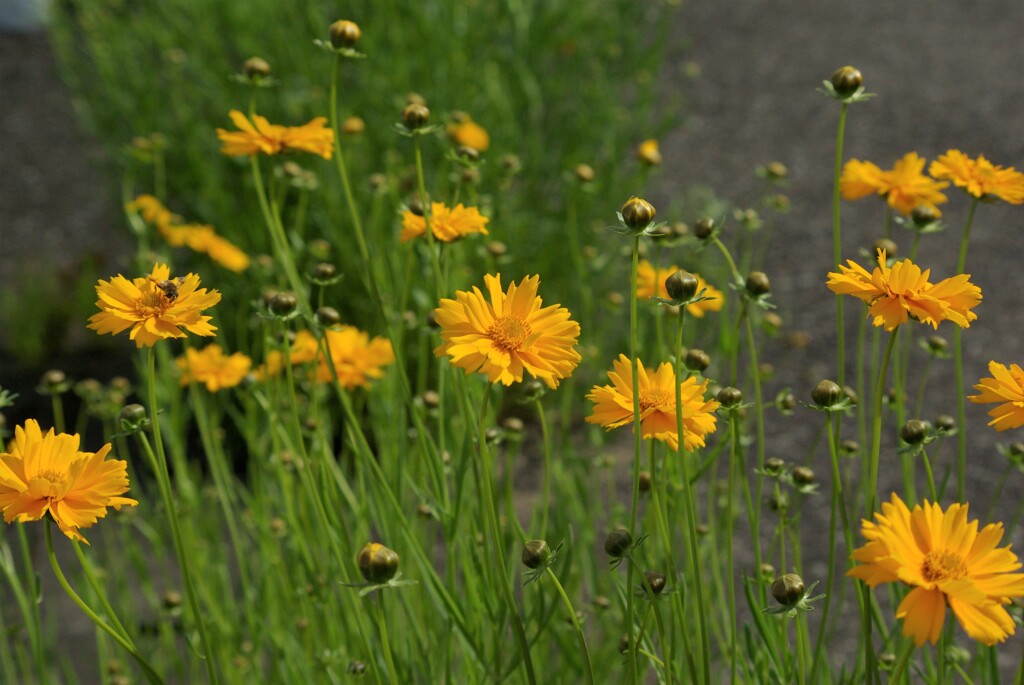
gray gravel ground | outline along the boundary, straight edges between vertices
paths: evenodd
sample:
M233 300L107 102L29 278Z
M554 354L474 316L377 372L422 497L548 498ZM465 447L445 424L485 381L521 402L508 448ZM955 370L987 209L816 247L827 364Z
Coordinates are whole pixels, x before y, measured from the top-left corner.
M1024 168L1024 4L1018 0L990 0L982 3L912 0L897 3L869 0L858 2L737 0L687 3L678 16L679 54L701 66L702 76L693 83L684 77L682 60L665 66L664 89L685 91L688 117L662 141L665 163L650 196L657 206L692 184L702 184L739 204L754 204L762 184L752 173L755 166L776 159L789 166L792 208L775 231L762 258L787 328L811 332L811 346L797 354L781 340L766 346L767 361L777 368L766 394L788 385L803 400L817 379L834 376L834 300L823 284L831 263L830 192L838 105L815 92L834 69L847 63L858 67L875 99L850 107L846 149L848 157L873 160L884 168L911 149L931 159L950 148L987 156L996 163ZM71 264L82 253L110 254L126 248L125 233L118 224L115 196L96 145L82 134L43 36L0 34L0 285L12 286L45 258ZM1023 362L1024 297L1018 255L1024 244L1024 207L980 206L971 240L968 270L985 293L978 320L965 335L967 383L985 375L988 359ZM982 516L1004 466L982 408L968 406L969 474L967 493L975 516ZM923 243L919 262L933 267L936 277L951 275L967 203L955 191L945 213L950 230ZM880 203L869 199L843 205L844 256L853 257L882 233L883 210ZM817 418L805 410L769 426L769 453L795 460L805 460ZM936 396L928 401L925 418L956 411L951 401L952 367L950 362L935 375ZM1013 473L1007 484L998 516L1005 519L1024 493L1024 475ZM805 511L804 536L809 539L823 535L828 503ZM805 577L823 577L822 551L809 555ZM1001 652L1015 662L1022 638L1018 635ZM854 330L861 307L848 303L848 330ZM823 476L827 469L821 449L811 462ZM882 471L883 488L899 475L894 469ZM1011 536L1022 547L1024 527ZM910 243L896 228L896 242ZM81 625L80 638L91 631Z

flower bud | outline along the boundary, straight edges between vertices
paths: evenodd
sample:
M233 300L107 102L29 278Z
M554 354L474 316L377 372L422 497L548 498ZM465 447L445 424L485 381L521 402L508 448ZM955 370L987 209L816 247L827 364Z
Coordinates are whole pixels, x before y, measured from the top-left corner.
M702 350L694 348L689 350L684 357L684 363L687 369L702 372L707 369L711 362L710 356Z
M812 485L815 481L815 474L811 468L804 466L798 466L793 468L792 472L792 476L794 484L801 487Z
M728 408L736 406L742 402L742 393L739 389L730 386L721 389L716 396L717 401L724 407Z
M579 164L574 169L575 178L582 183L589 183L593 181L595 177L594 169L590 165L584 164Z
M421 396L424 406L430 409L436 409L440 404L440 394L433 390L426 390Z
M856 391L852 387L848 385L844 385L842 389L843 394L845 398L849 400L851 404L855 405L859 404L859 397Z
M317 309L316 314L317 321L325 328L329 328L340 324L341 320L340 314L335 308L328 306L322 306Z
M700 217L694 225L694 235L701 240L705 240L712 236L715 228L715 223L713 219L709 217Z
M398 570L399 560L399 554L379 543L367 543L357 555L357 564L363 577L370 583L382 583L391 579Z
M811 394L813 401L820 407L830 407L838 403L843 398L843 390L839 385L830 380L822 380L816 385Z
M365 674L367 667L366 663L360 660L351 660L347 666L347 672L352 675L361 675Z
M271 72L271 68L268 62L262 58L255 56L248 59L244 62L242 67L244 75L250 78L266 78Z
M480 158L480 152L476 149L467 145L458 145L455 149L456 155L464 160L471 162L477 162Z
M653 571L645 571L643 575L644 575L645 586L653 595L657 595L661 594L665 587L667 582L666 576L661 573Z
M776 476L782 473L785 463L782 459L775 457L770 457L765 460L764 465L764 472L771 476Z
M119 419L123 427L127 429L135 429L142 425L147 419L147 412L145 407L139 404L129 404L122 408L119 414Z
M180 592L173 590L167 590L162 597L162 603L165 609L173 609L179 607L183 601L183 597Z
M426 106L421 104L414 103L408 105L403 111L402 116L402 120L405 127L409 130L415 130L423 127L429 122L430 112Z
M604 543L604 549L609 556L617 559L622 557L632 545L633 541L632 537L629 531L623 528L618 528L609 532Z
M629 641L629 637L626 635L622 635L619 639L617 646L617 648L620 654L624 654L628 653L630 646Z
M770 563L765 562L760 565L759 572L763 582L768 582L774 579L776 571L775 567Z
M788 607L793 606L802 599L806 588L804 582L800 576L791 573L785 574L775 579L771 584L770 591L773 597L781 604Z
M358 25L351 21L345 20L341 20L333 23L329 28L330 39L332 44L335 48L350 48L358 42L361 37L361 31Z
M328 280L334 277L336 273L336 268L332 263L320 262L314 268L313 273L313 277L318 280Z
M551 550L547 542L543 540L531 540L525 543L522 553L522 562L527 568L536 569L548 563L551 556Z
M365 131L365 121L361 118L357 116L351 116L342 121L341 132L346 135L352 136L360 134Z
M796 407L796 398L791 392L782 392L777 398L777 405L781 412L790 412Z
M1013 457L1020 458L1024 457L1024 443L1020 442L1014 442L1009 445L1008 450L1010 456Z
M768 163L765 167L765 173L770 180L778 180L785 179L788 175L788 170L784 163L776 161Z
M835 71L831 78L832 85L838 95L845 97L853 94L862 84L862 76L858 69L851 66L843 66Z
M67 391L69 387L67 376L62 370L56 369L50 369L43 374L40 381L40 390L43 394L56 395Z
M668 277L665 282L665 286L670 298L679 301L686 301L691 299L696 295L699 284L695 276L687 271L679 270Z
M511 175L517 174L522 168L522 163L519 157L514 154L510 153L502 156L500 163L501 168L508 174Z
M637 159L644 164L650 166L657 166L662 164L662 157L657 140L653 139L649 139L642 142L638 147L636 153Z
M645 493L651 490L652 484L652 475L650 471L643 470L638 473L638 488L641 493Z
M940 216L939 210L935 207L931 205L919 205L912 210L911 214L911 218L914 225L919 228L925 227L939 220Z
M280 316L286 316L294 312L298 305L298 301L294 294L286 292L280 292L273 295L270 299L268 306L269 310L274 314Z
M654 219L656 215L656 210L650 203L643 199L633 196L623 205L620 211L624 222L627 227L636 230L641 230L650 224Z
M745 284L746 291L753 297L757 297L769 293L771 289L770 282L766 274L760 271L750 272L747 278Z
M414 104L425 105L426 101L424 97L418 93L414 92L408 92L405 96L406 104Z
M882 238L875 241L872 245L872 253L876 255L878 254L879 250L884 250L888 259L896 256L898 252L898 246L892 239Z
M935 419L935 425L938 429L946 431L953 431L957 426L956 419L948 415L941 415Z
M503 420L502 425L506 432L513 433L522 433L525 427L523 422L519 417L511 416Z
M929 350L934 353L939 354L943 353L946 351L948 344L946 339L938 335L933 335L928 338L927 343Z
M491 257L502 257L508 253L507 245L503 242L499 241L491 241L486 244L485 248Z
M853 455L860 451L860 443L853 439L843 439L840 444L840 448L841 452L847 455Z
M925 421L917 419L910 419L901 428L899 434L901 439L909 445L916 445L922 443L927 436L929 428L929 424Z

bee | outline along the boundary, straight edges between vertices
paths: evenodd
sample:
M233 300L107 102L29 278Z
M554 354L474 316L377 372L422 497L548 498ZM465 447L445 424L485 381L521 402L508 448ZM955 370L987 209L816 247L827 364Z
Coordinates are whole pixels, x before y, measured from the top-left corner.
M169 302L174 302L178 296L178 288L184 283L184 279L180 277L175 278L172 280L158 280L151 276L149 278L164 295Z

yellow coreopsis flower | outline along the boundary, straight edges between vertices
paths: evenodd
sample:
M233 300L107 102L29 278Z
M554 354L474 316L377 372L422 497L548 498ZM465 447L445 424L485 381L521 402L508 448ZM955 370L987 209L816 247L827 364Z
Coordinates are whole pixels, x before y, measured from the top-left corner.
M334 144L334 134L332 129L326 127L327 121L326 117L317 117L305 124L297 127L288 127L271 123L264 117L254 114L251 122L241 111L233 110L228 114L239 131L229 131L218 128L216 133L223 144L221 153L231 156L250 156L258 154L274 155L294 151L309 152L330 160Z
M153 345L161 339L187 337L184 331L203 336L213 336L216 328L210 324L211 317L203 315L203 311L221 300L219 291L200 289L200 277L193 273L171 280L169 267L157 263L149 276L129 280L120 274L109 281L100 280L96 287L98 297L97 306L102 310L91 317L88 327L100 334L117 334L130 328L130 338L139 347Z
M959 150L951 149L933 161L929 168L929 173L936 178L949 180L975 198L993 197L1001 199L1011 204L1024 204L1024 175L1011 167L1006 168L993 164L980 154L976 160L970 158Z
M666 279L680 270L677 266L673 265L665 269L656 269L648 260L640 260L638 265L637 288L637 297L643 299L658 297L665 299L671 299L667 291L665 284ZM698 274L692 273L697 281L697 293L703 292L706 299L686 305L686 313L700 319L708 312L718 312L724 307L724 298L722 292L709 284Z
M489 382L507 385L523 381L524 370L554 389L560 380L569 376L582 359L576 349L580 330L578 323L570 319L570 311L556 304L544 308L538 294L539 276L525 277L518 284L510 283L507 292L502 291L500 274L485 275L484 279L489 301L476 286L471 292L457 291L455 300L443 299L434 313L444 342L434 351L437 356L448 355L452 364L470 373L479 372L487 375Z
M642 437L667 442L673 450L678 449L675 384L676 376L671 364L663 362L654 373L646 370L641 360L637 360L639 375L639 393ZM634 419L634 396L631 359L621 353L608 375L613 385L594 386L586 398L594 402L593 413L586 418L586 422L602 425L608 430L632 423ZM706 436L715 431L717 420L714 412L719 406L718 401L704 398L709 382L707 378L699 383L692 375L680 383L684 432L683 448L689 452L704 446Z
M886 252L879 249L877 267L870 273L850 259L847 266L839 266L840 272L829 272L827 286L835 293L852 295L869 304L868 315L872 317L874 326L884 326L887 331L892 331L911 317L936 328L941 321L949 320L962 327L967 327L978 317L971 310L980 303L982 296L980 288L969 282L969 275L960 275L945 279L935 284L929 282L930 270L922 270L908 259L895 263L892 267L886 266Z
M151 195L141 195L128 204L128 209L139 212L145 221L155 225L161 235L172 248L186 246L197 252L207 254L213 261L230 270L237 272L244 271L250 265L250 259L242 250L226 239L218 235L212 226L197 224L185 224L180 217L167 210L159 200Z
M949 183L937 181L923 173L925 159L913 152L909 152L896 162L891 170L883 170L871 162L863 162L859 160L851 160L844 166L840 179L840 191L844 199L855 200L871 195L877 195L885 198L889 206L905 215L909 215L915 207L925 205L934 209L939 204L947 202L948 198L941 191Z
M15 437L0 456L0 508L7 523L39 520L49 514L68 538L89 544L79 531L91 526L106 515L108 507L135 506L138 501L120 496L130 488L124 460L106 460L112 444L106 444L96 453L79 451L80 435L56 434L52 428L44 434L36 421L31 419L15 429Z
M247 355L238 352L226 357L218 344L210 344L200 351L190 348L185 350L185 354L175 361L182 373L181 384L186 385L193 382L204 383L211 393L239 385L250 371L252 361Z
M990 646L1003 641L1015 632L1014 621L1004 608L1013 597L1024 596L1024 574L1014 572L1022 566L1009 547L996 548L1003 535L1003 524L988 524L979 533L977 520L968 522L968 504L953 503L944 513L940 505L926 501L912 510L894 493L890 501L882 504L882 512L874 514L875 522L862 521L862 533L868 542L853 552L852 558L859 563L846 574L862 580L873 588L883 583L900 581L914 587L897 608L896 617L904 620L903 633L920 646L926 641L936 643L940 635L948 605L970 637Z
M336 375L340 386L350 390L359 387L368 387L372 381L383 377L383 368L395 361L393 349L388 339L378 337L371 338L368 334L350 326L341 326L326 330L324 344L329 352L333 374L318 340L309 330L298 331L289 350L289 360L293 366L308 364L315 361L316 365L312 369L312 379L319 383L331 383ZM265 366L257 375L263 377L276 375L282 369L284 361L282 354L275 351L268 354Z
M990 360L988 367L992 377L982 378L974 388L981 394L967 397L974 403L980 404L999 403L987 413L993 418L988 425L993 426L997 432L1024 426L1024 370L1017 363L1008 366Z
M439 202L432 202L430 218L434 237L443 242L451 242L471 234L477 233L487 235L489 232L485 225L491 220L482 215L476 207L465 207L460 203L453 208ZM403 214L403 226L399 241L404 243L425 234L425 218L407 210Z
M454 122L447 127L448 133L456 145L463 145L474 149L480 152L484 152L488 150L490 146L490 140L488 132L481 126L467 116L464 116L463 120L458 122Z

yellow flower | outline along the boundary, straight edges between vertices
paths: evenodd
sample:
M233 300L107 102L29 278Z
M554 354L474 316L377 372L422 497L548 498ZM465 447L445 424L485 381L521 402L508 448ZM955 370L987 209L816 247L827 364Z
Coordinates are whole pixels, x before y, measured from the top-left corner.
M979 155L974 161L959 150L952 149L937 158L929 167L929 173L936 178L950 180L957 186L962 188L976 199L988 196L999 198L1011 204L1024 204L1024 174L1018 172L1012 167L1005 168L991 163L983 156Z
M861 563L846 574L862 580L873 588L883 583L900 581L914 587L897 608L896 617L904 619L903 634L920 646L927 640L934 644L939 638L948 604L970 637L990 646L1003 641L1014 632L1014 621L1003 607L1011 598L1024 595L1024 574L1012 573L1022 565L1008 547L996 548L1003 535L1003 524L988 524L979 533L977 520L967 522L968 504L953 503L944 513L941 506L927 501L912 510L894 493L890 502L882 504L882 512L873 514L876 522L862 521L862 533L869 542L853 552L852 558Z
M244 271L250 265L250 259L242 250L226 239L218 235L212 226L196 224L183 224L181 218L167 210L159 200L151 195L141 195L127 205L128 209L139 212L144 220L155 225L162 236L171 247L187 246L194 251L207 254L214 261L228 269L237 272Z
M675 372L670 363L662 363L653 374L644 369L642 361L638 361L642 437L666 441L674 451L678 446L675 387ZM593 413L586 418L586 422L602 425L608 430L632 423L634 419L634 395L632 379L632 361L621 353L608 375L613 385L594 386L586 398L594 402ZM704 395L710 382L706 379L699 383L692 375L680 383L684 432L684 447L688 452L705 446L705 436L715 431L717 420L714 411L720 406L716 400L706 400Z
M993 377L980 379L979 384L973 387L981 394L967 397L976 404L1000 403L987 413L993 418L989 425L1000 431L1024 426L1024 371L1018 364L1011 364L1009 367L991 360L988 367Z
M679 270L678 266L673 265L665 269L656 269L648 260L640 260L638 265L637 296L642 299L648 299L653 297L670 298L665 285L665 280ZM706 282L699 274L693 273L698 282L697 293L704 291L704 295L707 299L686 305L686 313L701 319L708 312L718 312L724 307L724 298L720 291Z
M370 338L368 334L350 326L342 326L325 331L325 345L329 351L334 371L333 375L321 348L319 341L309 330L299 330L289 351L289 358L292 365L304 365L315 361L316 365L312 372L312 379L319 383L331 383L336 373L339 385L345 388L368 387L371 381L383 377L383 367L394 362L394 352L388 339L378 337ZM280 352L275 351L268 354L265 366L257 375L264 378L278 374L283 367L284 359Z
M873 163L854 160L847 162L843 169L840 179L840 192L845 200L856 200L874 194L885 198L889 206L905 215L909 215L915 207L925 205L934 209L939 204L945 203L949 199L940 190L950 185L945 182L939 182L923 174L925 160L914 152L910 152L895 163L892 169L884 171Z
M163 264L156 264L149 276L129 280L120 274L109 281L100 280L96 287L98 297L97 306L102 310L91 317L88 327L100 334L117 334L131 327L129 338L139 347L153 345L161 339L187 337L181 329L200 336L213 336L216 328L210 324L211 317L202 315L203 311L221 300L220 292L213 290L199 289L200 278L194 273L171 280L169 268Z
M662 156L660 152L658 141L655 139L649 139L640 143L637 149L636 156L640 161L649 166L657 166L662 164Z
M127 205L128 209L139 213L145 221L160 227L176 223L180 223L180 218L171 213L163 204L159 199L152 195L144 194L137 197Z
M190 348L185 350L185 354L175 361L182 372L181 385L187 385L192 382L204 383L211 393L239 385L251 369L252 360L247 356L238 352L226 357L218 344L210 344L201 351Z
M502 291L500 274L484 276L489 303L477 286L471 292L457 291L455 300L443 299L434 313L444 342L434 351L437 356L448 355L452 364L470 373L479 372L487 375L489 382L507 385L523 380L524 370L554 389L560 380L569 376L582 359L576 349L580 330L578 323L571 320L569 311L557 304L542 308L542 299L536 295L540 276L524 277L518 285L510 283L507 292Z
M490 140L488 132L481 126L467 116L462 121L449 124L447 129L450 136L456 145L463 145L474 149L480 152L484 152L488 150L490 146Z
M299 127L288 127L270 123L266 118L254 114L251 122L241 111L233 110L228 114L239 131L229 131L218 128L216 133L223 144L221 153L231 156L250 156L262 153L272 155L295 151L309 152L330 160L333 151L334 139L333 130L326 127L327 119L319 116Z
M474 233L489 234L486 225L491 220L481 214L476 207L465 207L460 203L451 209L441 202L431 202L431 223L434 237L443 242L450 242ZM403 214L403 227L399 240L404 243L425 234L425 218L407 210Z
M878 266L870 273L850 259L847 267L839 265L840 272L829 272L827 286L835 293L852 295L869 304L868 315L874 317L873 324L891 331L911 317L936 328L941 321L949 320L962 327L967 327L978 317L971 311L982 299L981 289L969 282L969 275L959 275L933 284L928 281L930 270L922 270L908 259L896 263L891 267L886 266L886 254L884 250L878 250Z
M7 523L41 520L48 512L67 537L89 544L78 529L88 528L107 514L107 507L136 506L136 500L120 496L129 489L125 460L105 460L111 448L108 442L96 453L80 452L80 435L56 434L52 428L44 436L36 420L29 419L23 426L16 427L14 439L0 456L0 508Z

